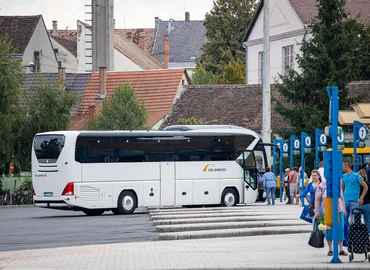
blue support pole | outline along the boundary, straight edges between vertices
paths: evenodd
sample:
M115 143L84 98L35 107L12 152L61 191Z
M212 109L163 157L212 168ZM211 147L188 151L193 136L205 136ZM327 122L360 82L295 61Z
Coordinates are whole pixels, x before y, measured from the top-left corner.
M294 166L293 153L294 150L292 149L294 148L293 145L294 141L296 137L294 135L290 135L290 146L289 150L290 156L290 165L289 165L291 169Z
M272 164L273 166L272 171L275 176L276 176L276 145L279 144L279 140L275 139L273 139L273 145L274 143L273 150L273 159Z
M340 180L339 172L342 172L342 164L339 164L342 158L342 152L338 150L338 120L339 106L338 87L335 86L331 87L327 86L326 89L331 105L330 118L331 126L332 148L332 220L333 226L332 230L333 244L333 257L330 263L341 263L341 260L339 259L338 246L338 202L340 186L339 184ZM332 91L332 93L329 92Z
M318 154L319 152L319 142L320 138L319 138L321 134L320 135L321 131L320 130L316 128L315 131L315 155L314 168L317 170L319 167L319 161L320 163Z
M279 140L280 147L279 151L280 155L279 157L280 161L279 163L280 175L280 202L282 202L283 185L282 182L283 184L283 146L285 142L284 140Z
M301 165L301 173L300 171L301 182L302 192L304 189L304 177L305 163L304 154L305 148L304 150L305 145L305 141L304 141L307 134L303 132L301 132ZM302 205L304 206L304 198L301 198Z
M354 153L353 170L354 172L358 172L357 157L357 152L358 128L361 123L355 120L353 124L353 149Z

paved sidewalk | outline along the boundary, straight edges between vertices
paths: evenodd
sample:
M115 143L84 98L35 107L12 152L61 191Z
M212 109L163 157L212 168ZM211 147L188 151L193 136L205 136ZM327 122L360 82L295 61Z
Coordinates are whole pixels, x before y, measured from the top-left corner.
M327 248L317 249L310 247L307 243L309 234L299 234L241 237L170 241L164 241L118 244L97 245L74 247L6 252L0 252L0 269L8 270L13 269L31 270L36 269L140 269L370 269L370 262L355 262L349 263L348 257L341 257L343 264L329 264L331 257L326 256ZM363 256L356 255L355 260L363 259Z
M300 233L219 238L142 242L96 245L43 249L0 252L0 270L7 270L19 269L24 270L49 269L53 270L68 269L84 270L97 269L212 269L352 269L370 269L370 262L358 262L364 259L364 255L355 254L355 262L349 263L348 256L340 257L342 264L330 264L331 257L326 256L328 251L327 247L319 249L312 248L307 244L310 232ZM282 205L271 207L255 204L249 208L266 213L276 212L282 216L276 220L284 223L283 217L299 219L299 214L302 208L298 206ZM302 225L286 226L285 230L298 230ZM273 227L261 227L260 230L267 230Z

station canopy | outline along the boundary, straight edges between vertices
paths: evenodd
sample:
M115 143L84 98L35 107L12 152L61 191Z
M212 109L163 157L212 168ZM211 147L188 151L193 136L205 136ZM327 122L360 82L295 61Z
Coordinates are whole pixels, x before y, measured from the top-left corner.
M353 122L356 120L366 125L370 125L370 103L357 103L350 106L354 109L352 110L340 110L339 113L339 121L340 125L353 125Z

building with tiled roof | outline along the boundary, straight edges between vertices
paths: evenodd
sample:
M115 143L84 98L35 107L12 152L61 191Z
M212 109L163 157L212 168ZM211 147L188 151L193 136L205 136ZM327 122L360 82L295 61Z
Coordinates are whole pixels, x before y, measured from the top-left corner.
M140 48L139 46L128 39L125 39L120 36L115 34L114 41L114 47L117 52L115 55L115 70L145 70L158 69L162 69L163 67L162 63L158 61L155 57L148 52L143 50L145 48ZM124 57L118 54L119 51Z
M115 29L115 34L120 36L123 38L133 42L145 51L151 53L153 49L155 33L155 28L136 28L134 29Z
M234 125L250 129L260 133L262 129L262 110L263 96L262 85L258 84L256 85L189 85L184 87L177 97L175 102L160 128L161 129L171 125L176 125L180 118L187 119L194 116L199 124L208 125L218 124L225 125ZM351 82L347 87L350 97L354 97L365 94L369 94L364 101L370 104L370 81L360 81L358 82ZM290 126L279 113L278 114L272 104L271 111L271 129L274 131L290 129ZM271 86L271 97L284 103L284 99L280 94L273 83ZM342 116L347 115L347 111L343 111ZM369 105L360 105L366 109ZM352 110L352 115L356 113Z
M270 0L270 74L272 82L280 74L285 75L290 69L299 70L296 60L296 55L301 53L299 44L302 40L311 38L310 25L318 12L316 5L316 0ZM259 5L243 39L243 44L245 48L248 60L246 64L247 76L247 84L258 84L262 82L263 44L263 9L264 1L261 0ZM370 19L370 5L368 0L346 0L346 11L354 18L358 16L358 21L365 23L369 23Z
M180 92L175 102L160 128L162 129L171 125L176 125L180 118L187 119L194 116L199 124L208 125L234 125L254 130L259 133L262 129L262 85L188 85ZM278 113L277 114L272 106L271 111L271 125L273 130L280 129L287 129L289 126ZM279 93L273 85L271 91L273 97L280 99Z
M43 73L39 74L31 73L32 74L27 74L22 86L23 89L28 89L39 84L39 76L46 78L49 83L56 83L58 80L58 76L65 81L65 91L73 93L80 99L81 99L85 91L87 85L90 79L91 73L66 73L62 75L64 77L60 77L60 74L56 73ZM76 105L71 111L71 115L75 114L79 105Z
M130 70L134 71L156 69L162 69L163 65L146 50L145 43L145 36L143 35L141 46L134 43L131 38L127 39L123 37L119 34L115 34L114 39L114 71L121 71ZM77 21L77 55L78 63L77 70L80 72L90 72L92 69L92 53L91 49L92 43L90 42L92 35L92 30L91 26L81 21Z
M58 62L59 65L66 68L66 73L73 72L77 72L77 67L78 63L77 58L77 30L70 30L66 29L64 30L58 29L57 25L57 21L53 21L53 29L48 31L49 35L51 39Z
M184 69L163 69L161 70L115 72L106 72L102 70L98 73L92 73L89 81L85 90L78 108L76 114L71 117L69 128L71 130L82 130L87 128L86 125L90 115L96 115L100 109L102 104L102 99L99 99L99 93L109 99L114 88L123 83L128 82L134 87L138 99L143 101L146 107L148 114L148 118L147 125L153 129L157 129L162 122L164 117L170 110L177 94L185 85L189 84L189 77Z
M0 36L8 35L11 40L14 47L19 58L22 59L22 64L25 68L25 72L57 72L58 65L54 50L46 29L42 15L36 15L32 16L0 16Z
M203 24L203 21L197 20L190 20L190 13L187 12L184 21L177 21L173 20L165 21L158 21L155 38L153 51L152 53L159 61L163 63L165 62L164 51L164 36L168 35L168 54L169 58L168 63L168 68L186 68L189 75L195 70L196 66L195 60L200 57L203 53L201 49L202 45L206 43L206 29Z

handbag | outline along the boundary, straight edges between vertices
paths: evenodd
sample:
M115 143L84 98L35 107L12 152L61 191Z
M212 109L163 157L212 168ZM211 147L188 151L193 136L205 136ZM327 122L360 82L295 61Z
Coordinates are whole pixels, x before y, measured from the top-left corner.
M310 218L311 216L312 218L315 214L315 210L314 212L315 208L315 205L314 204L310 204L308 208Z
M300 216L301 219L307 222L312 223L312 219L309 215L308 207L306 204L303 208L302 212Z
M316 227L317 228L313 231L311 233L308 243L311 246L317 248L323 248L324 246L324 233L321 231Z
M267 196L266 191L264 191L262 195L262 198L266 198Z

